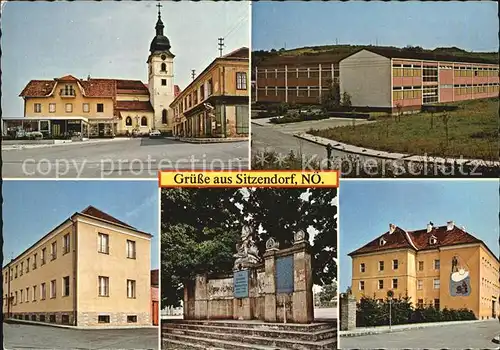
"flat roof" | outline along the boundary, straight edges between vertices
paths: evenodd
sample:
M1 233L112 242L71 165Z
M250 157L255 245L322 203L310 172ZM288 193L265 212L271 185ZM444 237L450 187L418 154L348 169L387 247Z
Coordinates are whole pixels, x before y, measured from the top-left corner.
M48 117L42 116L38 117L2 117L2 120L11 120L28 121L49 120L81 120L88 121L88 117L78 116L50 116Z

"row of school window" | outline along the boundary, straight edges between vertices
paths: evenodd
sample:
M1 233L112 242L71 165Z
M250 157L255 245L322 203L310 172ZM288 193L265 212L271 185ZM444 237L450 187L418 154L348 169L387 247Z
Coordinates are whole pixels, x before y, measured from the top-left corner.
M393 77L418 77L422 75L437 75L438 70L437 66L424 66L424 67L417 65L401 65L393 64ZM474 76L479 77L494 77L498 76L498 68L490 68L468 67L454 67L454 74L457 77L470 77ZM446 68L442 66L438 69L442 70L448 68L453 69L451 66Z
M392 270L398 270L400 264L398 259L393 259L392 262ZM385 270L385 261L381 259L378 263L378 271L380 272ZM434 270L439 270L440 268L440 260L436 258L433 262L433 266ZM360 263L359 267L359 271L362 273L366 273L366 263ZM423 272L424 268L424 261L418 261L418 270Z
M29 257L28 257L15 266L10 268L10 280L16 279L21 276L25 273L29 273L31 268L31 270L36 270L38 266L38 253L34 253ZM70 235L69 233L62 236L62 256L70 252ZM57 241L55 241L50 244L50 261L56 260L57 256ZM45 247L40 250L40 265L42 266L47 263L47 250ZM4 278L4 283L7 283L8 279L8 275L5 271Z
M29 273L30 269L35 270L37 269L38 259L38 253L34 253L32 255L13 267L10 268L10 280L16 279L25 273ZM110 253L109 244L110 240L109 235L102 233L98 233L98 253L108 254ZM126 257L130 259L136 259L136 242L131 240L126 240ZM63 235L62 242L63 251L62 254L64 255L70 252L70 233ZM57 240L50 243L50 261L57 259ZM47 250L45 247L40 250L40 265L42 266L47 263ZM4 274L4 283L8 283L8 275L6 271Z
M43 111L42 104L40 103L34 103L34 113L42 113ZM56 107L56 103L49 103L48 106L48 112L51 113L55 113L57 112ZM65 110L63 110L67 113L72 113L73 111L73 103L66 103L65 106ZM86 113L90 113L90 103L83 103L82 106L82 112ZM104 104L102 103L97 103L96 105L95 103L97 113L103 113L104 111Z
M36 302L38 297L40 301L47 300L47 287L46 283L41 283L38 296L38 285L33 285L31 288L27 287L11 293L11 304L15 305L23 303ZM105 276L98 276L98 296L105 297L109 297L109 277ZM128 298L136 298L136 280L126 279L126 292ZM70 276L66 276L62 278L62 285L61 296L64 297L70 296ZM49 298L53 299L57 298L57 280L50 280ZM5 306L7 306L8 301L7 294L5 296Z
M19 291L11 292L11 304L14 305L31 302L36 302L38 297L40 301L46 300L47 296L47 287L46 283L41 283L38 296L38 285L34 285L30 288L29 286L24 289L20 289ZM62 283L61 296L66 297L70 295L70 276L66 276L62 278ZM49 299L55 299L57 296L57 282L55 279L50 281ZM7 306L8 298L7 300L7 293L5 296L5 305Z
M398 289L399 281L398 283L398 278L394 278L391 280L390 287L388 288L394 289ZM384 284L385 280L381 279L377 281L377 289L382 290L388 286ZM433 289L440 289L440 279L436 278L434 279L433 280ZM423 280L417 280L417 290L423 290L423 284L424 286ZM361 280L360 282L359 280L359 291L364 291L365 289L365 281Z
M257 75L260 78L284 78L286 73L287 78L319 78L320 76L325 79L332 78L332 70L331 66L326 65L319 68L297 68L277 69L264 69L264 71L260 70ZM339 77L339 71L338 67L333 69L333 77Z

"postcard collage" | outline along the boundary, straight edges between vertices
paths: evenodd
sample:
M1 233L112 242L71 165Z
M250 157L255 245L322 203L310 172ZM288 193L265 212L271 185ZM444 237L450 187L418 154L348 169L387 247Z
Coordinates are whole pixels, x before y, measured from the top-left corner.
M496 349L500 348L499 45L498 2L488 1L1 1L1 152L2 336L4 349L291 350L354 349Z

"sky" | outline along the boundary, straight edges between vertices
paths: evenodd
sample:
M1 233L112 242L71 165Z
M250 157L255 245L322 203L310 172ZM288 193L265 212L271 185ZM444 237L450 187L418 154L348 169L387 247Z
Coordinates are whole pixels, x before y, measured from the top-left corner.
M11 181L3 181L3 236L4 242L3 253L5 259L2 266L28 248L42 237L75 213L84 210L87 206L91 205L124 222L142 231L153 235L151 249L151 269L159 268L159 191L157 181Z
M444 226L449 221L454 221L457 227L465 226L466 231L483 241L498 258L499 254L499 180L484 181L480 180L458 181L453 180L409 181L402 180L396 181L342 181L339 190L339 218L340 272L339 277L340 287L339 291L344 292L351 283L352 260L347 254L376 238L389 230L389 222L407 230L425 229L430 220L436 226Z
M252 50L287 49L306 46L341 44L377 45L404 47L408 45L432 49L436 47L455 46L468 50L479 51L498 51L498 14L496 1L441 2L425 2L413 1L405 2L393 1L389 2L341 1L324 2L314 1L310 2L287 1L283 2L256 2L252 4Z
M23 117L23 100L18 96L27 83L32 79L49 80L69 74L80 77L137 79L147 83L149 46L154 36L157 14L156 1L88 1L26 2L3 3L1 28L2 70L2 115L10 117ZM176 56L174 60L174 83L185 89L191 80L191 70L201 73L218 55L218 37L225 37L224 54L241 47L250 47L249 36L250 7L248 2L220 2L162 1L162 19L165 26L164 33L170 40L172 53Z

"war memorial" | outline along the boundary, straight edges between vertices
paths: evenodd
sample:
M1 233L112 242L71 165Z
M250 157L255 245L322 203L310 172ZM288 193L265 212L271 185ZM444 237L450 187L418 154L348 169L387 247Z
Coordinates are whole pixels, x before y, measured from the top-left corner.
M303 231L295 232L292 247L280 249L278 242L272 238L268 239L265 246L266 250L261 258L254 239L254 233L250 227L243 226L241 236L241 241L234 256L233 274L214 275L197 275L195 279L184 285L184 316L182 320L169 320L162 322L162 349L308 349L335 349L337 344L337 320L315 320L314 316L312 268L310 246L307 233Z

